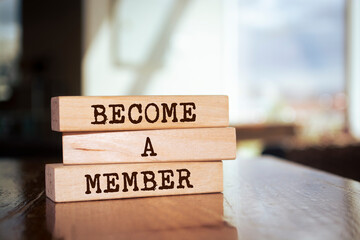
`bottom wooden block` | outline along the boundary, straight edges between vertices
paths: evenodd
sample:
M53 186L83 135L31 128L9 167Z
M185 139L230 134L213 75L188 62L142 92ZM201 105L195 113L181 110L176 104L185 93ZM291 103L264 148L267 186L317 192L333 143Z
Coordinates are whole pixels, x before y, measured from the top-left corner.
M55 202L63 202L93 200L126 198L156 196L222 192L223 188L223 173L221 160L214 162L193 162L187 163L183 162L169 163L150 163L118 164L90 165L81 165L65 166L62 164L46 164L46 195Z

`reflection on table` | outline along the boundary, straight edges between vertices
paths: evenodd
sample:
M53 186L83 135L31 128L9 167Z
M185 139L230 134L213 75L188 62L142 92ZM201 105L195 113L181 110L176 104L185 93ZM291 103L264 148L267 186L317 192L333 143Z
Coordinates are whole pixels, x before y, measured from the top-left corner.
M106 239L110 238L121 239L233 239L237 239L237 232L236 228L231 226L223 220L223 194L201 194L195 195L174 196L130 199L66 203L54 203L50 199L46 199L46 218L48 231L53 234L53 238L76 239Z

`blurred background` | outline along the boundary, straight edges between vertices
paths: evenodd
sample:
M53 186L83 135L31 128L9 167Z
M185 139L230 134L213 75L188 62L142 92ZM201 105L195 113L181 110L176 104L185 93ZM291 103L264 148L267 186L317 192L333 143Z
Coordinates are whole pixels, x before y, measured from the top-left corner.
M82 0L44 1L0 0L0 157L36 157L40 156L61 157L61 134L50 131L50 98L54 96L77 95L173 95L224 94L230 97L230 124L236 127L240 158L269 154L311 166L353 179L360 180L360 55L360 1L356 0L172 0Z

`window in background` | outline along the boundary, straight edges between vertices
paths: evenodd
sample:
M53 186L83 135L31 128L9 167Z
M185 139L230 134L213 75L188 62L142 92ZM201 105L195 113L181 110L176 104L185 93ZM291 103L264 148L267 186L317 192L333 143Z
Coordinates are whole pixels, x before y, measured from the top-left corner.
M19 1L15 0L2 0L0 3L0 102L6 102L11 98L12 94L12 88L16 83L18 79L17 77L18 69L18 63L20 51L20 36L21 30L19 21L20 11L20 5Z
M232 123L293 123L303 127L302 135L308 141L317 142L333 138L343 131L345 124L346 101L344 67L345 0L323 0L319 1L303 0L288 1L284 0L150 0L94 1L85 1L85 44L83 64L83 95L176 94L225 94L230 96L230 119Z
M20 14L20 1L14 0L2 0L0 3L0 142L12 134L17 133L19 128L18 124L22 117L20 112L14 109L15 101L13 97L15 88L19 82L19 68L21 31ZM28 126L24 116L23 126Z
M349 101L349 119L351 132L360 140L360 120L359 122L360 114L360 52L360 1L356 0L352 0L348 1L347 12L347 21L348 25L347 30L347 68L347 89Z
M290 1L282 0L239 0L239 37L240 41L239 54L242 62L247 85L247 100L242 111L243 121L248 122L268 123L275 122L295 123L303 127L302 135L307 141L316 142L333 138L344 129L345 121L345 103L344 49L345 19L345 0L323 0L319 1L303 0Z

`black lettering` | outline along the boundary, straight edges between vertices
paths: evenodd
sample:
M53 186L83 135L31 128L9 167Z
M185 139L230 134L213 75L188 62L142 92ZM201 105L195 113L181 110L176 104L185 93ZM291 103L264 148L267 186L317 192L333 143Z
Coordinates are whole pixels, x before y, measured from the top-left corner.
M191 102L187 103L181 103L178 105L184 106L183 113L183 119L180 119L180 122L195 122L196 120L196 114L194 114L192 113L192 109L196 109L195 103ZM188 105L191 108L187 108Z
M173 189L174 187L174 181L171 181L170 178L174 176L174 174L172 170L159 170L158 173L160 173L162 177L162 184L159 188L159 190L166 189ZM169 174L170 175L165 175L165 174ZM170 183L169 185L167 184Z
M119 184L115 184L115 179L118 180L119 178L118 174L116 173L110 173L106 174L102 174L107 178L107 189L104 190L104 193L113 192L118 192L119 190ZM115 186L115 188L111 188L114 186Z
M170 109L166 103L162 103L161 105L163 106L163 117L162 122L165 123L167 122L167 119L166 114L169 118L170 117L173 115L173 119L172 122L178 122L178 119L176 117L176 109L177 103L172 103Z
M186 184L188 188L193 188L193 185L190 184L189 178L191 174L189 170L185 169L178 169L176 170L179 174L179 186L178 184L177 188L184 188L186 187L182 185L183 180L184 181L186 181ZM182 172L184 172L187 174L184 176L182 176Z
M150 171L144 171L140 173L144 175L144 188L140 189L143 191L152 191L150 190L154 191L156 187L155 175L154 172ZM153 183L152 184L152 187L148 187L147 184L149 182ZM147 176L150 175L150 177Z
M91 124L105 124L107 120L107 116L105 114L105 109L104 105L92 105L91 107L95 108L94 109L94 117L95 121L91 122ZM98 120L98 116L102 116L104 118L100 121ZM101 111L97 110L99 109L103 110Z
M134 185L133 191L138 191L139 189L137 185L137 176L138 172L132 172L132 174L130 178L129 175L125 172L121 174L123 175L124 189L121 191L126 192L128 192L127 184L127 182L129 186Z
M159 108L155 103L151 103L147 105L145 109L145 116L146 120L150 123L154 123L154 122L158 121L159 117ZM154 119L152 120L148 117L148 113L147 111L150 106L154 106L156 115Z
M136 107L138 110L139 114L143 113L142 112L142 105L140 104L132 104L129 108L128 116L131 123L136 124L140 123L142 120L142 116L139 116L137 120L134 120L132 117L131 113L132 109Z
M94 179L92 180L90 175L88 174L85 175L86 181L86 183L87 189L85 193L86 194L91 194L90 187L90 185L92 189L93 188L97 187L96 193L100 193L102 192L100 188L100 179L99 181L100 174L95 174Z
M121 111L125 111L124 105L122 104L112 104L108 106L112 108L112 111L113 117L111 121L109 121L110 124L119 123L124 123L125 119L125 117L123 116L121 116ZM118 108L120 109L115 109Z
M150 156L157 156L157 153L155 153L150 139L151 138L147 137L146 140L144 151L145 152L140 155L143 157L144 157L148 156L147 151L148 151L152 152L150 154Z

